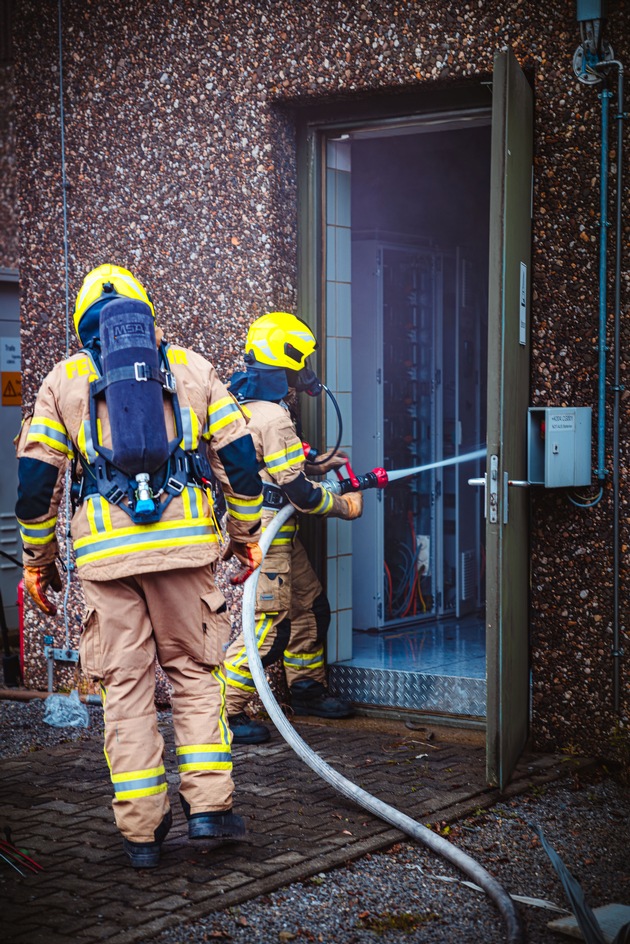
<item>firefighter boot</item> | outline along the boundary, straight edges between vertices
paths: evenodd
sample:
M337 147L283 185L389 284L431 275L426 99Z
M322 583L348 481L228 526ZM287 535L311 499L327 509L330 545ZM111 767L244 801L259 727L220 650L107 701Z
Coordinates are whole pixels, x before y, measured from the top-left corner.
M170 809L165 815L159 825L154 832L154 841L146 843L133 841L123 837L123 848L128 857L133 868L152 868L157 867L159 863L161 846L172 825L172 814Z
M308 679L295 681L290 687L291 700L294 714L300 716L310 715L319 717L336 719L350 717L353 713L353 709L350 703L330 694L326 686L319 682Z
M268 727L262 723L250 718L244 711L228 717L228 723L233 735L233 744L261 744L267 742L270 738L270 732Z
M242 817L231 810L221 811L212 811L196 814L190 814L190 806L180 793L180 801L188 822L188 835L190 840L203 839L211 839L223 842L230 841L238 841L246 836L245 822Z

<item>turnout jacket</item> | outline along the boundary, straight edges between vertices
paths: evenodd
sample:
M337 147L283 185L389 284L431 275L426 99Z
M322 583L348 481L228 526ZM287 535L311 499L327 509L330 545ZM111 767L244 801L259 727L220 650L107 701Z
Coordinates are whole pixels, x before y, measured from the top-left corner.
M91 428L89 383L99 376L89 352L83 350L56 365L41 385L32 415L25 420L18 438L19 482L16 511L24 547L24 564L39 566L53 560L58 552L55 529L68 461L76 460L78 471L95 460L94 440L111 449L109 420L104 402L98 405L97 431ZM211 504L211 491L190 482L170 502L157 523L135 524L124 510L97 494L88 494L73 513L71 529L79 575L90 580L110 580L136 574L200 566L218 559L220 536ZM186 451L198 449L203 439L217 468L221 468L227 508L227 530L230 537L239 542L256 542L260 537L261 484L255 452L241 410L208 361L189 349L173 345L167 347L168 365L175 378L183 431L182 448ZM167 431L171 439L176 433L171 404L165 401Z
M240 405L247 419L247 428L252 438L259 463L260 475L263 481L280 489L286 499L299 511L306 514L327 515L333 510L334 496L319 483L307 478L305 471L306 463L303 446L287 407L281 402L261 400L246 400ZM294 515L287 521L273 541L273 545L292 543L298 524ZM274 513L267 505L262 516L266 522Z

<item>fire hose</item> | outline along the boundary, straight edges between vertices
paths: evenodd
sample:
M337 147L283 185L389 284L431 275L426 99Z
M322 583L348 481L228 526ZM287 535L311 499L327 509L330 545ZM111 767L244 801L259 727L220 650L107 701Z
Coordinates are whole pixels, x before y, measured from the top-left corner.
M495 878L470 856L436 833L370 794L337 772L306 744L284 715L271 690L258 652L255 629L256 590L260 569L258 569L245 581L242 608L243 630L250 671L262 702L277 730L304 763L342 795L429 848L455 866L487 893L502 916L506 926L508 944L522 944L524 937L516 907L509 895ZM278 512L266 529L260 543L264 558L274 537L294 512L294 507L289 503ZM376 487L376 483L362 487Z

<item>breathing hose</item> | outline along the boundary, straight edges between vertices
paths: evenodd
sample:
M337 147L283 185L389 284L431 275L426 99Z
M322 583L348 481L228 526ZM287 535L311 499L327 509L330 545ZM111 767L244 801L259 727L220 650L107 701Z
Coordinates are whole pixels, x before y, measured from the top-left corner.
M294 729L282 712L270 689L257 648L255 632L255 610L256 590L260 569L258 569L245 581L242 608L243 631L250 671L263 704L278 731L289 745L308 766L339 793L429 848L458 868L487 893L504 919L509 944L523 944L524 936L514 902L497 880L472 858L431 830L370 794L337 772L309 747ZM260 542L263 558L276 534L294 512L293 506L288 504L278 512L266 529Z

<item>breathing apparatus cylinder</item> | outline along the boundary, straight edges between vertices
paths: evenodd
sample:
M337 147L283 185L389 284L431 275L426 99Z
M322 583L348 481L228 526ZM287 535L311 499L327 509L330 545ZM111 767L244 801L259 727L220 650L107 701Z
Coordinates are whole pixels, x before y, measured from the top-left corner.
M106 383L105 394L111 432L112 448L112 463L137 483L137 512L153 509L152 493L149 484L149 476L169 460L169 448L164 413L163 386L161 380L153 314L148 304L136 299L118 298L105 305L100 313L100 331L103 377Z

